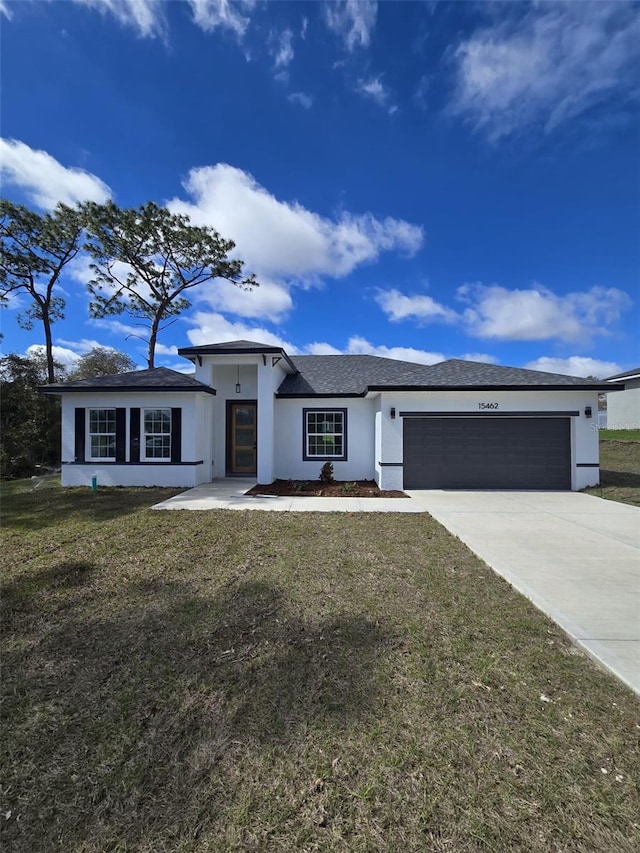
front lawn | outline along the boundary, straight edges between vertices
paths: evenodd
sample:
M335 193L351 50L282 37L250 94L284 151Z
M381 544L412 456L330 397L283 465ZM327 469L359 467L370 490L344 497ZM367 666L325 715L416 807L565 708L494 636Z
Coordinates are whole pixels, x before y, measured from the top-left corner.
M236 512L152 512L145 508L167 495L162 490L19 490L3 500L2 565L3 720L1 824L5 850L20 853L131 851L141 852L312 851L637 851L640 846L640 707L629 691L571 646L561 632L427 515Z
M584 490L591 494L609 499L640 506L640 430L603 430L599 432L600 440L600 486Z

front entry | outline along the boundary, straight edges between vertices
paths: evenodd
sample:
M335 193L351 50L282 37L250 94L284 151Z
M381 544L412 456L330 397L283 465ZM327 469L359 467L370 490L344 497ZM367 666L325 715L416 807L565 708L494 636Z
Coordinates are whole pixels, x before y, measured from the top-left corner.
M257 405L256 401L229 402L227 404L227 474L234 475L256 475L257 471Z

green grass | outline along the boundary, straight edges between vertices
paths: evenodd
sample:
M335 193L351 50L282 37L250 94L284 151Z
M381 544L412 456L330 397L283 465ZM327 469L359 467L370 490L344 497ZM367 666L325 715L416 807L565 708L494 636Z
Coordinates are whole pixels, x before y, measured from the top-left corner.
M624 433L624 437L613 439L610 435L605 438L605 431L600 431L600 486L584 490L588 493L608 499L640 506L640 430L608 431L606 432ZM638 438L632 439L634 433Z
M194 851L355 851L638 851L640 844L640 708L631 693L569 644L563 633L427 515L228 512L150 512L145 508L167 494L160 490L22 490L16 486L3 502L2 567L3 716L1 824L4 850L14 853L66 853Z
M617 429L605 430L599 430L599 437L601 442L605 441L621 441L640 442L640 429Z

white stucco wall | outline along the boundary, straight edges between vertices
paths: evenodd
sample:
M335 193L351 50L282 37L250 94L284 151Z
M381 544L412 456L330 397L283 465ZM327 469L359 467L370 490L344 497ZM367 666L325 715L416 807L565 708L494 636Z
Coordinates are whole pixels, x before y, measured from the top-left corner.
M202 365L196 365L196 379L212 386L216 391L212 409L210 435L212 461L210 466L211 478L227 477L227 403L256 401L257 405L258 420L257 443L257 479L261 482L271 482L274 478L274 423L275 393L286 376L284 359L273 365L273 354L266 354L266 360L261 354L241 355L228 355L202 356ZM240 381L241 392L236 394L236 385Z
M89 392L62 394L62 486L90 486L93 475L97 477L99 485L144 486L191 486L210 480L211 452L206 423L211 417L213 397L203 393L181 392ZM168 462L148 463L130 463L130 410L132 408L182 408L181 437L181 465ZM75 462L75 410L78 406L85 409L85 419L89 408L126 408L126 420L125 460L128 464L98 461ZM87 427L85 443L86 459L89 455L89 435Z
M579 411L578 417L571 417L571 483L574 491L599 483L599 467L579 467L599 463L598 423L597 418L597 393L577 391L509 391L489 392L475 391L400 392L385 392L380 395L380 445L382 458L376 460L377 477L380 487L387 489L402 489L403 469L397 464L403 461L403 420L400 416L400 411L451 412L479 413L481 403L498 403L498 412L530 413L549 411ZM591 406L592 416L589 420L584 413L587 406ZM393 406L396 411L396 418L392 420L390 412Z
M333 461L335 478L341 480L371 479L375 478L375 401L360 398L296 399L283 398L276 400L274 437L275 451L275 478L318 479L324 460L304 461L303 456L303 408L330 409L347 409L347 461Z
M631 429L640 428L640 378L625 381L625 390L607 394L607 429Z

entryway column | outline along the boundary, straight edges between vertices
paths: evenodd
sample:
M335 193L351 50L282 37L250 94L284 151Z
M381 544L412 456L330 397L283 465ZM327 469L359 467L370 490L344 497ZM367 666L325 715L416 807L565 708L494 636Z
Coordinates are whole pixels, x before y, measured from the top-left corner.
M257 439L257 477L259 483L268 484L274 480L274 390L273 368L269 358L266 364L258 364L257 371L258 406L257 411L258 422Z

